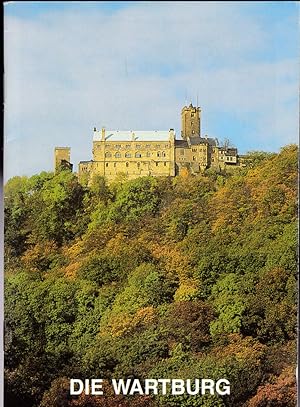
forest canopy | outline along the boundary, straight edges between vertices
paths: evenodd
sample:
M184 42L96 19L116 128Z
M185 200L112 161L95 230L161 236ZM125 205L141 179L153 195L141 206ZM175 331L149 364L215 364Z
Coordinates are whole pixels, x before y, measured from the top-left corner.
M75 174L64 170L57 174L45 172L29 177L13 177L5 184L5 405L26 407L63 406L186 407L190 406L245 407L294 406L296 401L295 373L296 357L297 276L297 145L288 145L277 154L251 153L247 167L231 172L208 171L196 176L186 174L176 177L123 179L110 184L98 175L89 187L80 184ZM83 395L71 397L69 393L69 378L104 378L108 383L111 378L181 378L227 378L231 384L231 395L179 396L116 396L109 389L103 397Z

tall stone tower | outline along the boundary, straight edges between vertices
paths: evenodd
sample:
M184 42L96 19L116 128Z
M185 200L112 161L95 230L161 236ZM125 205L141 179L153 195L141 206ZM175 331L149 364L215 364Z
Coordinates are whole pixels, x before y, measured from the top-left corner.
M181 113L182 126L181 133L181 137L186 141L187 137L191 138L198 137L196 138L201 137L201 121L200 114L201 116L201 111L200 107L196 107L192 105L192 102L188 107L184 106Z
M62 170L68 170L72 171L73 166L70 162L70 147L55 147L54 167L56 173Z

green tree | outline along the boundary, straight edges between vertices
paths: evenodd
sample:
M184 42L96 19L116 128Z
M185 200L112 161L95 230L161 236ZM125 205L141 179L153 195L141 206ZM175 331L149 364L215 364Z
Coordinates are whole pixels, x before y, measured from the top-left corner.
M231 333L239 333L242 325L242 317L245 310L244 298L241 292L241 278L234 273L230 273L220 278L217 283L213 286L212 291L211 298L218 314L218 318L210 324L210 331L213 336Z
M126 182L118 192L115 201L111 207L109 214L109 218L115 222L126 221L133 222L138 220L143 216L155 214L157 212L160 199L157 193L157 189L158 183L156 179L151 177L144 177Z

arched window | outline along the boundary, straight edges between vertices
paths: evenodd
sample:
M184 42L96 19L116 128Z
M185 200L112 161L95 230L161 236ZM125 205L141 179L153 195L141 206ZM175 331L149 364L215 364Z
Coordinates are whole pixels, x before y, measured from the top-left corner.
M125 154L126 159L127 158L131 158L131 153L127 152Z
M157 157L160 157L161 153L160 155L160 152L157 152Z
M127 161L126 163L126 167L129 167L129 163Z
M105 155L106 158L110 158L112 156L110 152L106 152Z
M163 158L164 156L165 158L166 154L163 150L162 155Z
M138 168L140 168L140 162L138 162L137 165Z
M136 152L135 155L136 158L141 158L141 153Z
M121 153L117 152L116 151L115 156L116 158L120 158L121 157Z

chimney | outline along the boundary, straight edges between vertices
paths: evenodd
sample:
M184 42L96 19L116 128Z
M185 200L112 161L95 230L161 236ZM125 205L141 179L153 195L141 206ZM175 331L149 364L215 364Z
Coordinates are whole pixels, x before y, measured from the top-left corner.
M105 127L102 127L102 136L101 140L104 141L105 141Z
M170 128L172 129L169 129L169 139L171 142L175 140L175 134L174 129Z

